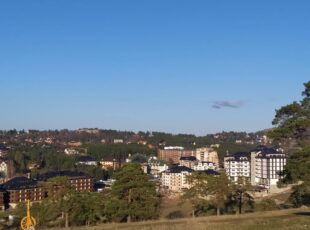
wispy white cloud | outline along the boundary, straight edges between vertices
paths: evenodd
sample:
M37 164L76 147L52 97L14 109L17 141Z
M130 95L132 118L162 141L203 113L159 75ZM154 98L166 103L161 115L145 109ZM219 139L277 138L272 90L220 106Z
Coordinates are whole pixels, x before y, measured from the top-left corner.
M216 109L220 109L224 107L235 108L239 108L243 106L244 104L244 102L239 100L238 101L224 100L222 101L214 101L212 107L212 108Z

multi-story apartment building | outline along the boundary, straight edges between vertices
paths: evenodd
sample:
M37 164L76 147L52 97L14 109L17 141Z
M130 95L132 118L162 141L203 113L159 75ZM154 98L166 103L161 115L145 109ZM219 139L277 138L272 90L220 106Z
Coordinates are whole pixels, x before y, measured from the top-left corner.
M190 175L193 170L187 167L183 166L175 166L169 169L168 169L162 173L162 179L161 177L162 186L169 189L170 191L177 192L182 192L182 190L190 188L190 184L188 183L187 176Z
M194 155L194 151L190 150L186 150L182 147L176 146L169 146L171 147L166 147L163 149L159 149L158 152L158 159L173 163L173 164L177 164L180 162L180 158L183 156L190 156Z
M226 171L227 176L229 177L231 181L236 182L237 182L239 177L246 178L251 178L251 154L247 152L237 152L224 158L224 167Z
M115 139L114 138L113 143L116 144L124 143L124 140L122 139Z
M93 183L93 178L81 172L63 171L52 171L39 175L37 178L38 181L41 182L47 181L52 178L59 177L67 177L71 187L77 191L93 191L94 181Z
M225 157L224 160L224 167L226 171L227 175L232 181L237 182L239 177L248 178L252 185L260 185L265 187L269 189L276 186L278 181L281 177L280 173L284 170L284 166L286 165L286 155L283 151L272 148L269 148L265 146L259 146L250 152L238 152Z
M3 203L3 207L7 208L11 206L14 208L18 203L23 202L29 200L33 202L41 200L47 196L54 193L58 190L60 185L54 185L52 191L44 191L42 184L42 182L45 182L52 178L59 177L67 177L69 182L69 186L77 191L93 191L93 179L81 172L59 171L54 172L48 172L40 175L34 179L30 179L26 177L16 177L8 181L0 186L0 205ZM1 198L3 202L1 203Z
M257 149L256 148L255 175L255 182L260 185L262 185L268 187L276 186L280 178L281 180L281 173L284 169L284 167L286 164L286 155L283 151L274 149L272 148L267 148L262 146Z
M150 174L154 176L154 178L158 178L162 172L163 172L169 168L167 164L155 163L148 163L150 167Z
M197 148L196 151L196 158L200 161L206 161L215 163L218 167L219 165L219 160L217 151L213 148L209 147L204 147L202 148Z
M193 167L192 169L195 171L205 171L210 169L213 170L217 170L218 167L217 166L214 162L202 161L198 161Z
M115 170L121 167L124 163L122 159L118 159L111 157L108 157L101 159L99 163L101 165L102 169L109 170L107 169L111 169Z
M35 201L40 201L42 198L42 189L38 184L36 180L30 179L26 177L15 177L2 185L1 188L4 192L4 205L6 208L10 206L14 208L18 203L28 201L26 200Z
M78 157L77 156L77 161L78 163L76 164L87 165L98 166L99 162L94 159L93 157L87 155L83 155Z
M194 165L198 162L195 156L184 156L180 157L180 166L183 166L193 169Z

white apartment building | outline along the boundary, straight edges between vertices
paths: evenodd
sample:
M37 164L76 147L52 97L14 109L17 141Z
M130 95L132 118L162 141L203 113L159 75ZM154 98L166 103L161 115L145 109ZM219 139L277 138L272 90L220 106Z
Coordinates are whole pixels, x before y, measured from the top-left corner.
M284 166L286 165L286 155L283 151L274 149L275 148L269 148L265 146L258 146L256 149L250 152L238 152L228 156L224 157L224 166L227 175L232 181L236 182L239 177L248 178L252 185L259 185L269 189L273 187L276 187L277 183L281 177L280 173L284 170Z
M277 185L277 183L281 177L280 173L284 170L284 166L286 165L286 155L283 151L270 148L267 148L262 146L256 150L255 173L255 180L256 184L265 186L269 188Z
M226 171L227 176L229 177L231 181L236 182L237 182L239 177L247 178L251 179L251 154L247 152L238 152L224 158L224 167Z
M114 139L113 142L115 144L124 143L124 140L122 139Z
M205 171L210 169L213 170L217 170L217 165L215 163L206 161L198 161L193 167L192 169L195 171Z
M198 162L196 157L194 156L184 156L180 157L180 164L178 165L183 166L193 169L194 165Z
M80 154L79 151L78 151L74 149L66 148L64 151L65 154L68 155L79 155Z
M150 169L150 174L151 174L156 178L158 178L160 174L161 173L168 169L169 168L168 165L164 164L156 163L149 163Z
M176 192L182 192L183 189L187 189L190 188L190 184L188 183L187 176L191 174L192 170L192 169L189 168L184 166L176 166L169 169L168 169L162 173L161 182L162 182L162 186L167 188L171 191Z

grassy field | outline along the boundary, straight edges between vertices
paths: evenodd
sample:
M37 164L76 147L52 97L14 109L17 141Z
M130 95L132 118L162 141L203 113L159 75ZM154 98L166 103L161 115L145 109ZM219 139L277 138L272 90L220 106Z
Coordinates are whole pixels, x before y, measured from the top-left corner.
M162 220L145 222L126 224L105 224L92 227L78 228L73 228L71 229L84 230L110 230L114 229L127 230L181 230L185 229L194 230L209 230L213 229L220 230L265 230L278 229L285 230L292 229L296 230L303 229L310 229L310 209L291 209L285 210L267 212L239 215L228 215L217 217L216 216L196 218L189 218L173 220Z

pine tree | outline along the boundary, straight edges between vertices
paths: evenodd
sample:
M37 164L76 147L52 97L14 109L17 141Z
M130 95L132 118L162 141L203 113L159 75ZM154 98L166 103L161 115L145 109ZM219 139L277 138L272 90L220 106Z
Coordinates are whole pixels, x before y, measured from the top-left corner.
M289 157L284 172L284 183L290 183L300 181L304 184L295 187L292 195L291 200L295 200L295 206L299 206L306 203L310 203L306 200L310 197L310 147L310 81L304 84L305 90L302 92L303 98L300 102L294 102L291 104L284 106L278 110L276 110L276 114L273 123L276 127L268 133L269 137L270 137L281 142L294 143L295 147L298 151L293 152ZM303 197L306 197L307 199L301 199L300 195L302 190Z
M193 206L193 217L196 210L194 208L198 206L199 203L207 203L211 204L216 208L216 212L218 216L221 214L221 209L223 212L225 208L231 197L231 192L230 182L225 173L226 172L221 172L220 175L209 175L202 173L198 173L196 172L189 176L188 175L188 180L191 185L191 188L187 190L183 196L183 199L189 199Z
M241 214L243 213L244 206L250 206L253 210L254 206L254 199L250 192L253 191L253 188L250 183L248 179L244 177L238 177L237 183L232 185L233 194L232 197L236 202L238 209L238 213Z
M126 164L119 171L115 173L114 178L116 180L112 187L111 196L109 200L106 204L106 214L110 216L110 219L120 221L125 221L129 222L133 221L153 219L158 217L159 204L159 200L156 191L154 183L150 181L148 175L144 174L139 164Z
M191 202L192 206L192 217L195 217L196 207L201 203L202 203L208 199L208 193L209 195L208 188L208 175L204 173L197 172L193 172L193 173L187 176L188 183L192 185L191 186L188 190L186 190L182 197L183 200L188 200Z
M216 208L217 217L221 214L221 210L224 210L231 197L231 189L230 182L225 172L221 172L219 176L213 176L209 177L208 184L209 182L209 189L211 196L211 201L214 205Z

